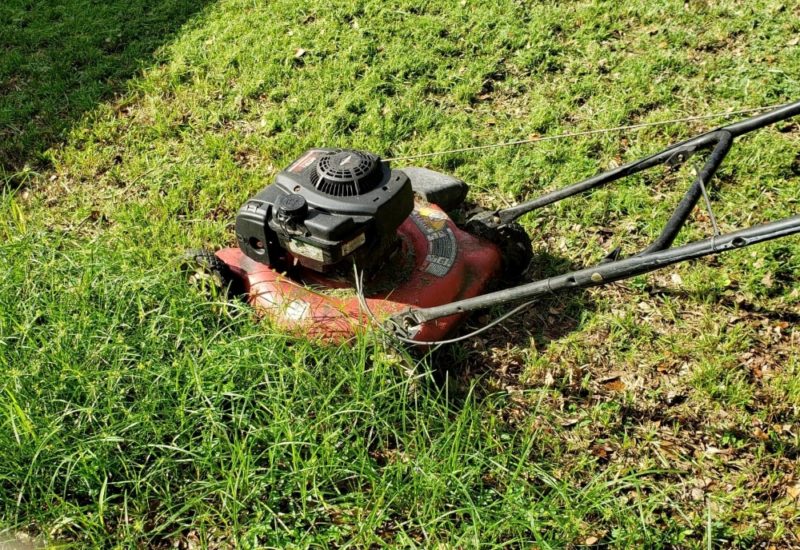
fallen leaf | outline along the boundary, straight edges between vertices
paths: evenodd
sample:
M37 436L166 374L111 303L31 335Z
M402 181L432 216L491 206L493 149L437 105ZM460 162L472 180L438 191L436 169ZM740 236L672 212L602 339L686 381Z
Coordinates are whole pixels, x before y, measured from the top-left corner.
M621 379L617 378L608 382L603 383L604 388L610 391L620 392L625 390L625 383Z
M602 445L597 445L591 449L592 454L593 454L599 458L603 459L607 459L615 450L610 446L605 444L600 444Z
M597 544L598 540L599 541L598 537L593 536L589 536L584 540L584 544L587 546L591 546Z
M800 484L799 484L786 488L787 495L790 499L795 500L800 500Z
M300 58L306 54L307 52L306 50L302 48L298 48L295 52L294 57L296 58Z

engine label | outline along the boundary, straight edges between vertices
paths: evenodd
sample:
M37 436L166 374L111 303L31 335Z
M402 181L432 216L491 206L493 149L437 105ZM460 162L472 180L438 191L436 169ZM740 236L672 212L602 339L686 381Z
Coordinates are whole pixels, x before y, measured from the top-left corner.
M457 253L457 242L453 232L447 223L448 218L443 212L427 207L420 207L412 212L411 217L414 223L426 237L428 241L428 252L424 269L427 273L439 277L444 277L450 270L454 264Z
M301 157L295 161L292 165L287 168L287 171L298 174L302 172L323 154L323 150L313 149L308 151Z
M292 239L285 242L286 247L294 254L315 260L319 262L324 262L324 253L322 249L303 242Z
M349 254L365 243L366 241L365 233L358 234L358 236L342 245L342 255L343 257Z

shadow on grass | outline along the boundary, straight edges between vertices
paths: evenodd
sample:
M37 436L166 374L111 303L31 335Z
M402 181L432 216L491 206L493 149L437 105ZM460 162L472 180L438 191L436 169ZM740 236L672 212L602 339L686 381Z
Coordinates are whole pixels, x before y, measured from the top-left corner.
M46 149L64 138L70 126L98 103L123 90L126 81L142 67L153 62L156 50L174 36L181 27L208 4L210 0L4 0L0 5L0 147L0 176L14 185L20 182L20 171L27 169L38 170L47 167Z
M760 317L774 321L783 321L792 326L800 324L800 313L789 309L767 309L757 304L752 303L743 299L735 299L729 296L719 296L716 300L720 306L733 310L738 310L746 316ZM659 287L651 285L645 288L650 296L668 296L688 301L701 302L707 300L707 296L704 292L690 291L682 289ZM776 284L770 291L771 297L780 296L784 293L790 293L796 282L789 280L784 284Z
M442 381L453 376L465 381L484 375L515 382L522 373L524 362L517 352L534 346L539 351L544 350L552 340L557 340L580 327L580 316L585 310L594 310L594 304L589 300L587 291L572 291L541 297L534 304L508 319L464 342L443 347L433 353L430 359ZM522 283L549 277L575 269L570 260L541 251L536 251ZM471 317L457 335L463 335L482 327L512 306L492 312L480 313Z

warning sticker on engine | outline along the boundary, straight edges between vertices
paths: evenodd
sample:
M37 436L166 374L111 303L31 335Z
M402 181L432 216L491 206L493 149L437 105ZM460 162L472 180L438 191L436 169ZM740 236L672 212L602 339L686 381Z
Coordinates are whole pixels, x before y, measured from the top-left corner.
M349 254L365 243L366 241L365 233L361 233L356 237L346 243L342 244L342 256L345 256Z
M457 253L457 242L453 232L447 223L447 216L438 210L422 207L413 211L411 215L412 220L428 240L428 252L424 268L427 273L439 277L444 277L450 270L454 264Z
M298 174L304 171L309 166L319 157L323 154L323 150L313 149L308 151L287 168L287 171Z

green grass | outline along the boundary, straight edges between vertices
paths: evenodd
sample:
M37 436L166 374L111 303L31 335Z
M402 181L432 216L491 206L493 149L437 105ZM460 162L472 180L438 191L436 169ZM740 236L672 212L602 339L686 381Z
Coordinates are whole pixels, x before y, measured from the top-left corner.
M364 148L389 156L771 104L800 98L800 8L781 1L492 3L342 1L320 8L315 3L250 1L101 3L69 0L62 6L11 0L0 11L0 156L5 184L0 201L0 527L82 546L373 546L677 547L797 545L800 436L800 244L795 237L589 291L550 299L475 341L420 360L370 334L345 347L320 347L272 330L239 304L207 299L188 288L176 260L185 247L232 245L235 209L307 147L322 145ZM525 218L541 256L534 273L597 261L619 244L630 252L654 237L688 183L689 169L673 174L656 171ZM460 176L471 184L471 199L488 205L513 202L656 150L714 124L696 123L430 159L425 165ZM800 191L800 133L796 121L739 140L712 189L723 231L796 213ZM710 221L699 209L680 241L709 234Z
M72 0L68 2L36 2L32 0L10 0L0 5L0 48L0 141L0 175L24 181L26 173L50 166L45 148L60 141L69 125L99 102L124 89L127 80L142 67L153 63L152 51L164 42L205 4L204 0L174 0L159 2L151 0L123 1Z

